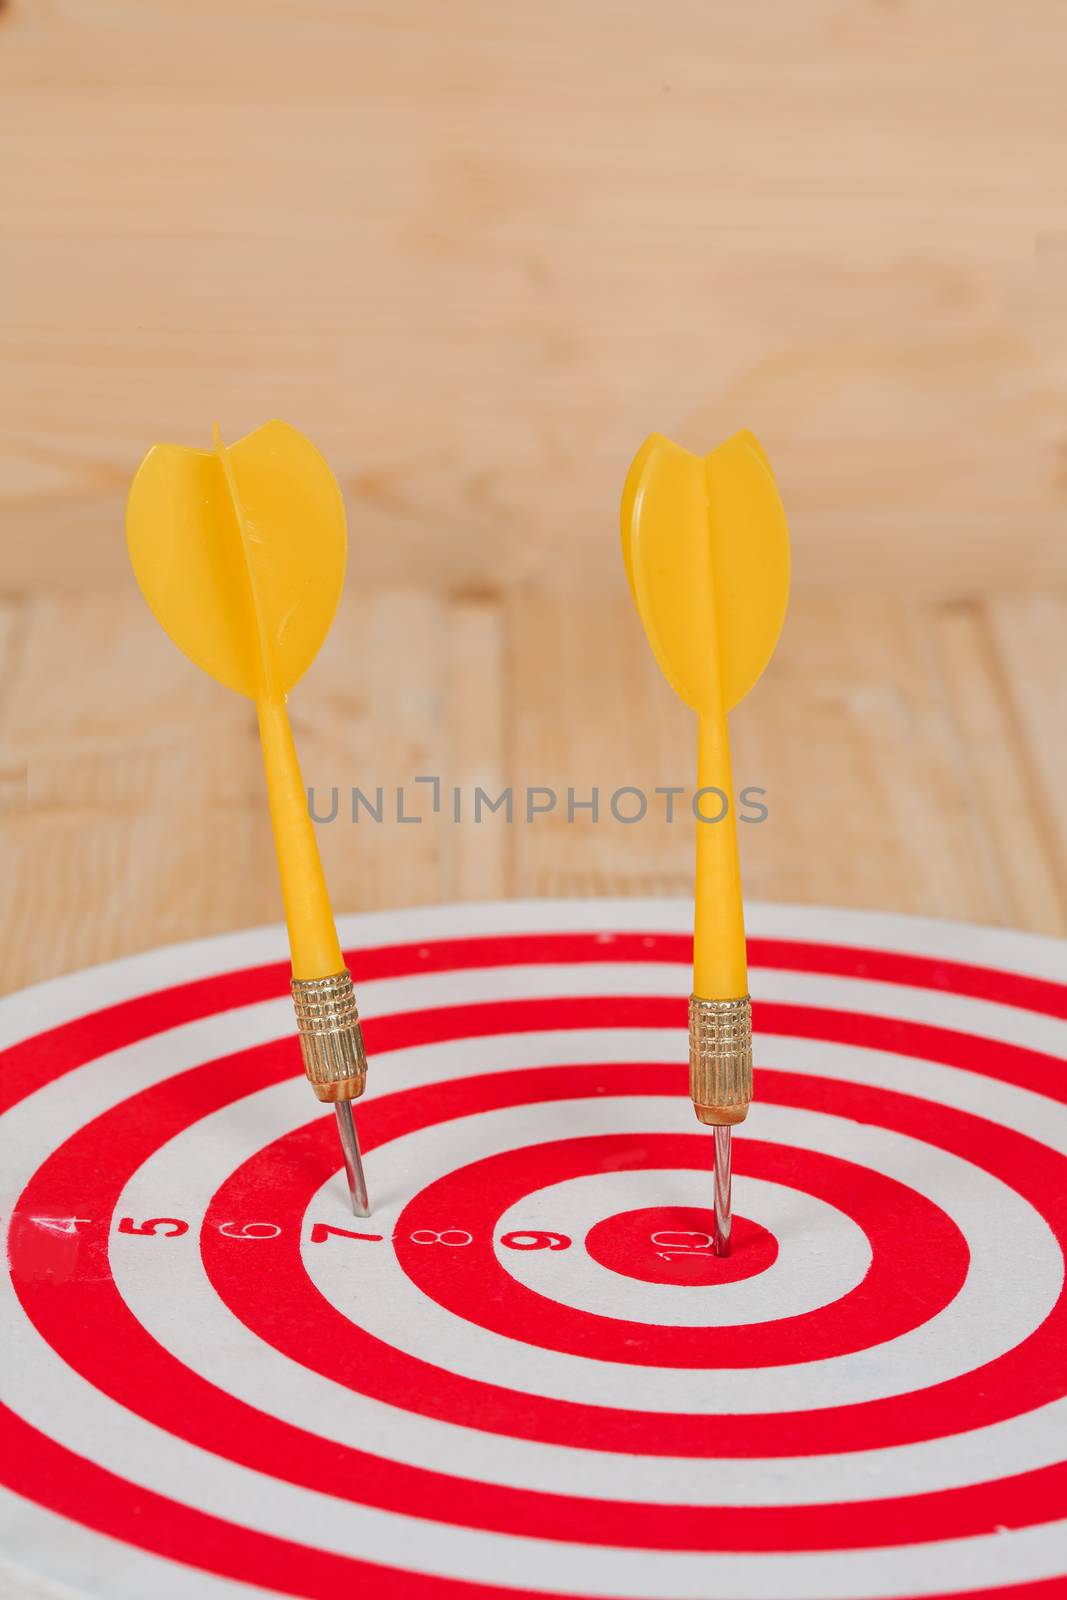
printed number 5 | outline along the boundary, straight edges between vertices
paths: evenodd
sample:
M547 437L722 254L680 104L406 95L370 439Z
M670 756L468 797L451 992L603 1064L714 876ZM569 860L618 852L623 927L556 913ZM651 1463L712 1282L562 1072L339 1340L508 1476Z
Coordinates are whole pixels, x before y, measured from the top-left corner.
M178 1237L187 1232L190 1224L180 1219L171 1217L151 1218L137 1225L131 1217L123 1217L118 1224L118 1231L125 1234Z

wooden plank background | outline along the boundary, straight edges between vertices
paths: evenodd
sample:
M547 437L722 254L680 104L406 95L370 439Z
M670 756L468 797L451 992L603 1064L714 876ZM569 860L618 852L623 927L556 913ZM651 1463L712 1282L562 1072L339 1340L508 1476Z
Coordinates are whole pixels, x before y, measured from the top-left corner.
M341 618L292 709L306 777L321 797L438 774L446 786L600 788L690 783L691 728L657 673L630 608L617 549L617 496L632 451L651 428L703 449L742 424L758 431L776 465L794 532L797 593L773 668L734 719L736 778L767 789L768 820L741 830L747 891L760 897L884 907L1067 932L1067 185L1067 20L1060 0L771 0L740 6L715 0L365 3L349 0L9 0L0 7L0 828L0 938L6 987L161 942L276 919L279 909L251 709L198 676L157 632L128 576L121 534L123 493L142 450L157 437L204 444L214 416L231 439L277 413L313 435L336 467L349 509L353 559ZM346 910L468 897L687 891L692 840L683 823L451 821L449 811L411 827L344 817L319 831L336 905Z

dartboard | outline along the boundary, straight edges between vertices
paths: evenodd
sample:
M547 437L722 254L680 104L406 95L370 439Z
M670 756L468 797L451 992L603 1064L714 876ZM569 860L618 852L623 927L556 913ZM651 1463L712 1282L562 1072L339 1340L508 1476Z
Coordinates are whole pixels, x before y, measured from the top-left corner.
M712 1139L687 1100L686 1017L691 942L684 903L621 901L471 906L346 919L341 932L356 982L371 1070L357 1114L374 1210L366 1222L351 1217L333 1119L306 1088L294 1036L283 935L268 929L165 950L46 984L0 1005L3 1203L11 1274L4 1277L0 1540L9 1592L132 1600L248 1595L415 1600L869 1600L933 1595L1038 1596L1067 1593L1067 1071L1067 954L1056 942L957 925L805 908L749 910L757 1101L734 1141L734 1253L721 1260L710 1249Z

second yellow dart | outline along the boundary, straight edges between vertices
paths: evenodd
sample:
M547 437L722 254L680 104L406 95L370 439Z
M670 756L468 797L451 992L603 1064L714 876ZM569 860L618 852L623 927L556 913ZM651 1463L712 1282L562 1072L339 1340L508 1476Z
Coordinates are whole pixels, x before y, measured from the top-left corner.
M698 716L697 789L726 796L726 811L719 821L698 821L696 850L693 990L689 1005L690 1090L698 1119L715 1128L715 1243L718 1254L730 1252L730 1128L745 1118L752 1095L751 1009L726 713L750 691L772 655L784 620L789 590L789 532L768 460L753 435L742 431L702 458L657 435L650 436L633 462L624 489L621 520L624 561L635 603L656 659L670 684Z
M368 1195L350 1103L364 1091L367 1065L351 979L340 949L286 710L285 697L310 665L327 634L341 594L346 566L346 522L340 490L325 460L308 439L282 421L272 421L228 448L215 430L212 450L158 443L147 453L133 480L127 504L127 541L134 572L146 601L169 636L203 671L255 702L292 960L292 991L306 1075L319 1099L334 1104L355 1214L369 1216Z

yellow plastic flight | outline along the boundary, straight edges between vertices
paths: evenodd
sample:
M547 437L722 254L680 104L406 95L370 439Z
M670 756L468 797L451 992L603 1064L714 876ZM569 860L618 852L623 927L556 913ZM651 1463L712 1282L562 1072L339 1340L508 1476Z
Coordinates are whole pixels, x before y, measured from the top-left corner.
M212 450L157 443L145 456L134 479L126 508L127 543L136 579L153 613L174 642L205 672L256 703L295 979L318 979L340 972L344 967L285 707L285 696L305 672L325 639L339 602L346 567L346 524L341 492L325 460L307 437L276 419L227 448L215 428Z
M624 561L635 603L659 666L674 690L698 715L698 789L720 789L729 799L729 810L720 822L697 825L694 975L694 994L709 1000L737 999L748 992L744 925L726 714L751 690L772 655L783 624L788 598L790 566L788 528L771 469L762 448L749 432L739 432L703 458L653 434L634 458L624 489L621 519ZM701 803L703 816L717 817L722 805L712 796Z

